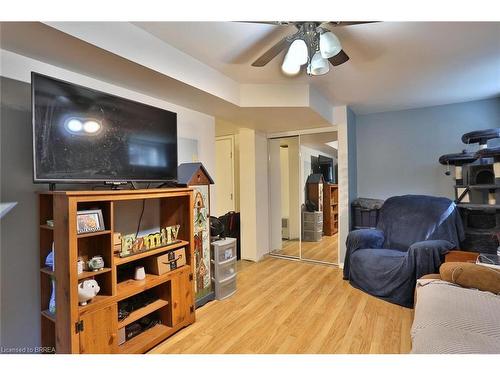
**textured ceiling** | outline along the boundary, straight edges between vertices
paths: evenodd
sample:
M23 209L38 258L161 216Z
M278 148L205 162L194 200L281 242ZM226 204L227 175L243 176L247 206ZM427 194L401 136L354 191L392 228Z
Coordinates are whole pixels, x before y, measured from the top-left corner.
M336 105L350 105L357 114L414 108L488 98L500 95L500 23L452 22L384 22L338 28L336 32L345 50L351 57L350 61L331 70L329 74L319 77L308 77L304 74L291 78L283 75L280 70L283 52L264 68L251 67L251 62L274 43L286 35L293 33L293 26L277 26L251 23L229 22L141 22L135 24L169 44L196 58L240 83L298 83L309 82Z

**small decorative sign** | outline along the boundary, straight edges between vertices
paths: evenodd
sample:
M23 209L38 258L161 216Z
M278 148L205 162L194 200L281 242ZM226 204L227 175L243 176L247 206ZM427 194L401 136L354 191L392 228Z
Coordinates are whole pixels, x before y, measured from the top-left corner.
M125 257L160 247L169 245L178 242L177 238L179 233L180 225L166 227L161 229L160 232L153 233L148 235L136 238L136 234L122 235L122 237L120 257Z

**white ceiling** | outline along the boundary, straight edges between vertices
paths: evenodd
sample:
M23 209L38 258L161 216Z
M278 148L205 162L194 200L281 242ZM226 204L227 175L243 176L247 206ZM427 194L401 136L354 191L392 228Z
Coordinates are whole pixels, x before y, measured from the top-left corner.
M317 112L306 106L284 107L240 107L213 95L129 60L38 22L0 22L0 48L50 64L156 98L223 119L247 127L267 132L278 132L301 129L316 128L329 125Z
M292 78L284 76L280 70L283 52L264 68L251 67L251 63L268 48L284 36L293 32L293 26L278 26L250 23L228 22L140 22L135 25L241 83L310 83L336 105L349 105L358 114L422 107L495 97L500 94L500 23L453 22L449 23L431 22L387 22L367 24L338 28L336 32L351 60L331 70L329 74L319 77L307 77L304 73Z
M337 132L328 132L324 133L319 133L300 135L300 143L305 146L318 151L322 152L328 156L333 156L337 159L337 149L330 146L326 143L332 142L338 140L337 136Z

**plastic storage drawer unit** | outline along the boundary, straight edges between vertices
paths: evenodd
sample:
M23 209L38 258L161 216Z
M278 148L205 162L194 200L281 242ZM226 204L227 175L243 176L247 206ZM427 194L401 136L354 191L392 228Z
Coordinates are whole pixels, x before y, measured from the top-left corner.
M215 285L215 289L216 297L218 300L222 300L227 298L233 295L236 291L236 273L235 275L221 282L219 282L214 279L213 280Z
M219 264L217 268L217 270L215 270L215 266L213 263L214 269L212 274L217 274L217 281L222 281L227 279L231 277L236 274L236 261L231 262L225 263L221 265Z
M225 239L212 242L212 253L211 266L213 278L212 279L215 285L215 289L216 299L224 299L230 296L236 292L236 263L237 259L236 246L236 239L232 238L227 238Z
M316 242L321 241L322 237L322 230L314 231L304 230L303 233L302 240L305 241L312 242Z
M221 263L228 261L233 258L237 257L236 246L236 239L232 238L225 238L227 239L220 240L213 242L215 259L216 262Z

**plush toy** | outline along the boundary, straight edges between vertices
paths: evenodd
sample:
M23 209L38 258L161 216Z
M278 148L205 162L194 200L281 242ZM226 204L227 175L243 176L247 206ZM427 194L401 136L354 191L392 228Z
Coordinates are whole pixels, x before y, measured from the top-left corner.
M87 305L87 302L96 296L100 290L100 288L98 284L95 280L86 280L84 281L79 283L78 286L78 294L79 304L82 306Z

